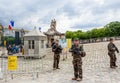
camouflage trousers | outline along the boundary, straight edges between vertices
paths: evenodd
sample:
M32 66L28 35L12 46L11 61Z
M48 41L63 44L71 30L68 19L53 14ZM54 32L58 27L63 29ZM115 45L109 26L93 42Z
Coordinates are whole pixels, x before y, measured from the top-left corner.
M73 61L74 73L75 78L81 78L82 80L82 61L78 59L74 60Z
M59 66L60 54L55 54L54 52L54 57L53 68L59 68Z
M115 66L116 66L116 61L117 59L115 53L108 53L108 54L110 58L110 67Z

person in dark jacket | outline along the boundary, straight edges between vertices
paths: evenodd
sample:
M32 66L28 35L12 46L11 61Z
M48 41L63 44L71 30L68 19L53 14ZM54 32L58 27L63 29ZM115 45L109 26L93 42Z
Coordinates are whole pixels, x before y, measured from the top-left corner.
M11 48L11 45L8 45L7 50L9 55L12 51Z
M113 38L110 38L110 43L108 45L108 54L110 58L110 68L114 68L119 66L116 65L116 58L117 60L115 52L119 53L119 51L115 44L112 42L114 42Z
M60 44L59 46L59 41L57 39L54 45L53 44L52 50L54 53L54 58L53 69L55 70L56 69L60 69L59 67L60 55L61 51L62 53L62 48Z

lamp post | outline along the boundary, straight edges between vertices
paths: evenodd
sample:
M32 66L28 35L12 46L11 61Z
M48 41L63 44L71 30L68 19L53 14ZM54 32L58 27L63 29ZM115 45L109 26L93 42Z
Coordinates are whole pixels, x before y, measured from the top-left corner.
M3 45L4 38L3 40L4 29L1 23L0 26L0 45Z
M24 36L25 32L23 28L22 28L20 32L21 32L21 42L23 45L24 40Z

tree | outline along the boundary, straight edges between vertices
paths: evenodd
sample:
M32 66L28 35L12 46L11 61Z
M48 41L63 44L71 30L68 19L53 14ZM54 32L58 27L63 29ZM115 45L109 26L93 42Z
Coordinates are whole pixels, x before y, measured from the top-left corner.
M108 37L114 36L120 36L120 22L116 21L115 22L111 22L108 24L104 26L105 30L106 34L105 32L106 36L110 36Z
M66 38L73 38L73 34L75 34L71 31L67 31L66 34Z
M98 39L96 38L109 37L116 36L120 36L120 22L116 21L115 22L111 22L108 24L103 27L105 28L95 28L91 30L84 32L82 30L74 31L76 32L68 31L66 33L66 38L70 38L75 39L73 38L86 39L94 38Z

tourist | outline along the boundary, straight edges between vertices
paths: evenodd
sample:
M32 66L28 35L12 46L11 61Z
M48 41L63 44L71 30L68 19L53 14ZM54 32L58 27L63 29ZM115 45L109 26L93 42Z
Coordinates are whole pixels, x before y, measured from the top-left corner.
M9 55L12 51L11 48L11 45L8 45L7 50Z
M16 48L15 43L12 47L12 53L16 53Z
M20 51L21 53L23 48L22 44L19 46Z

